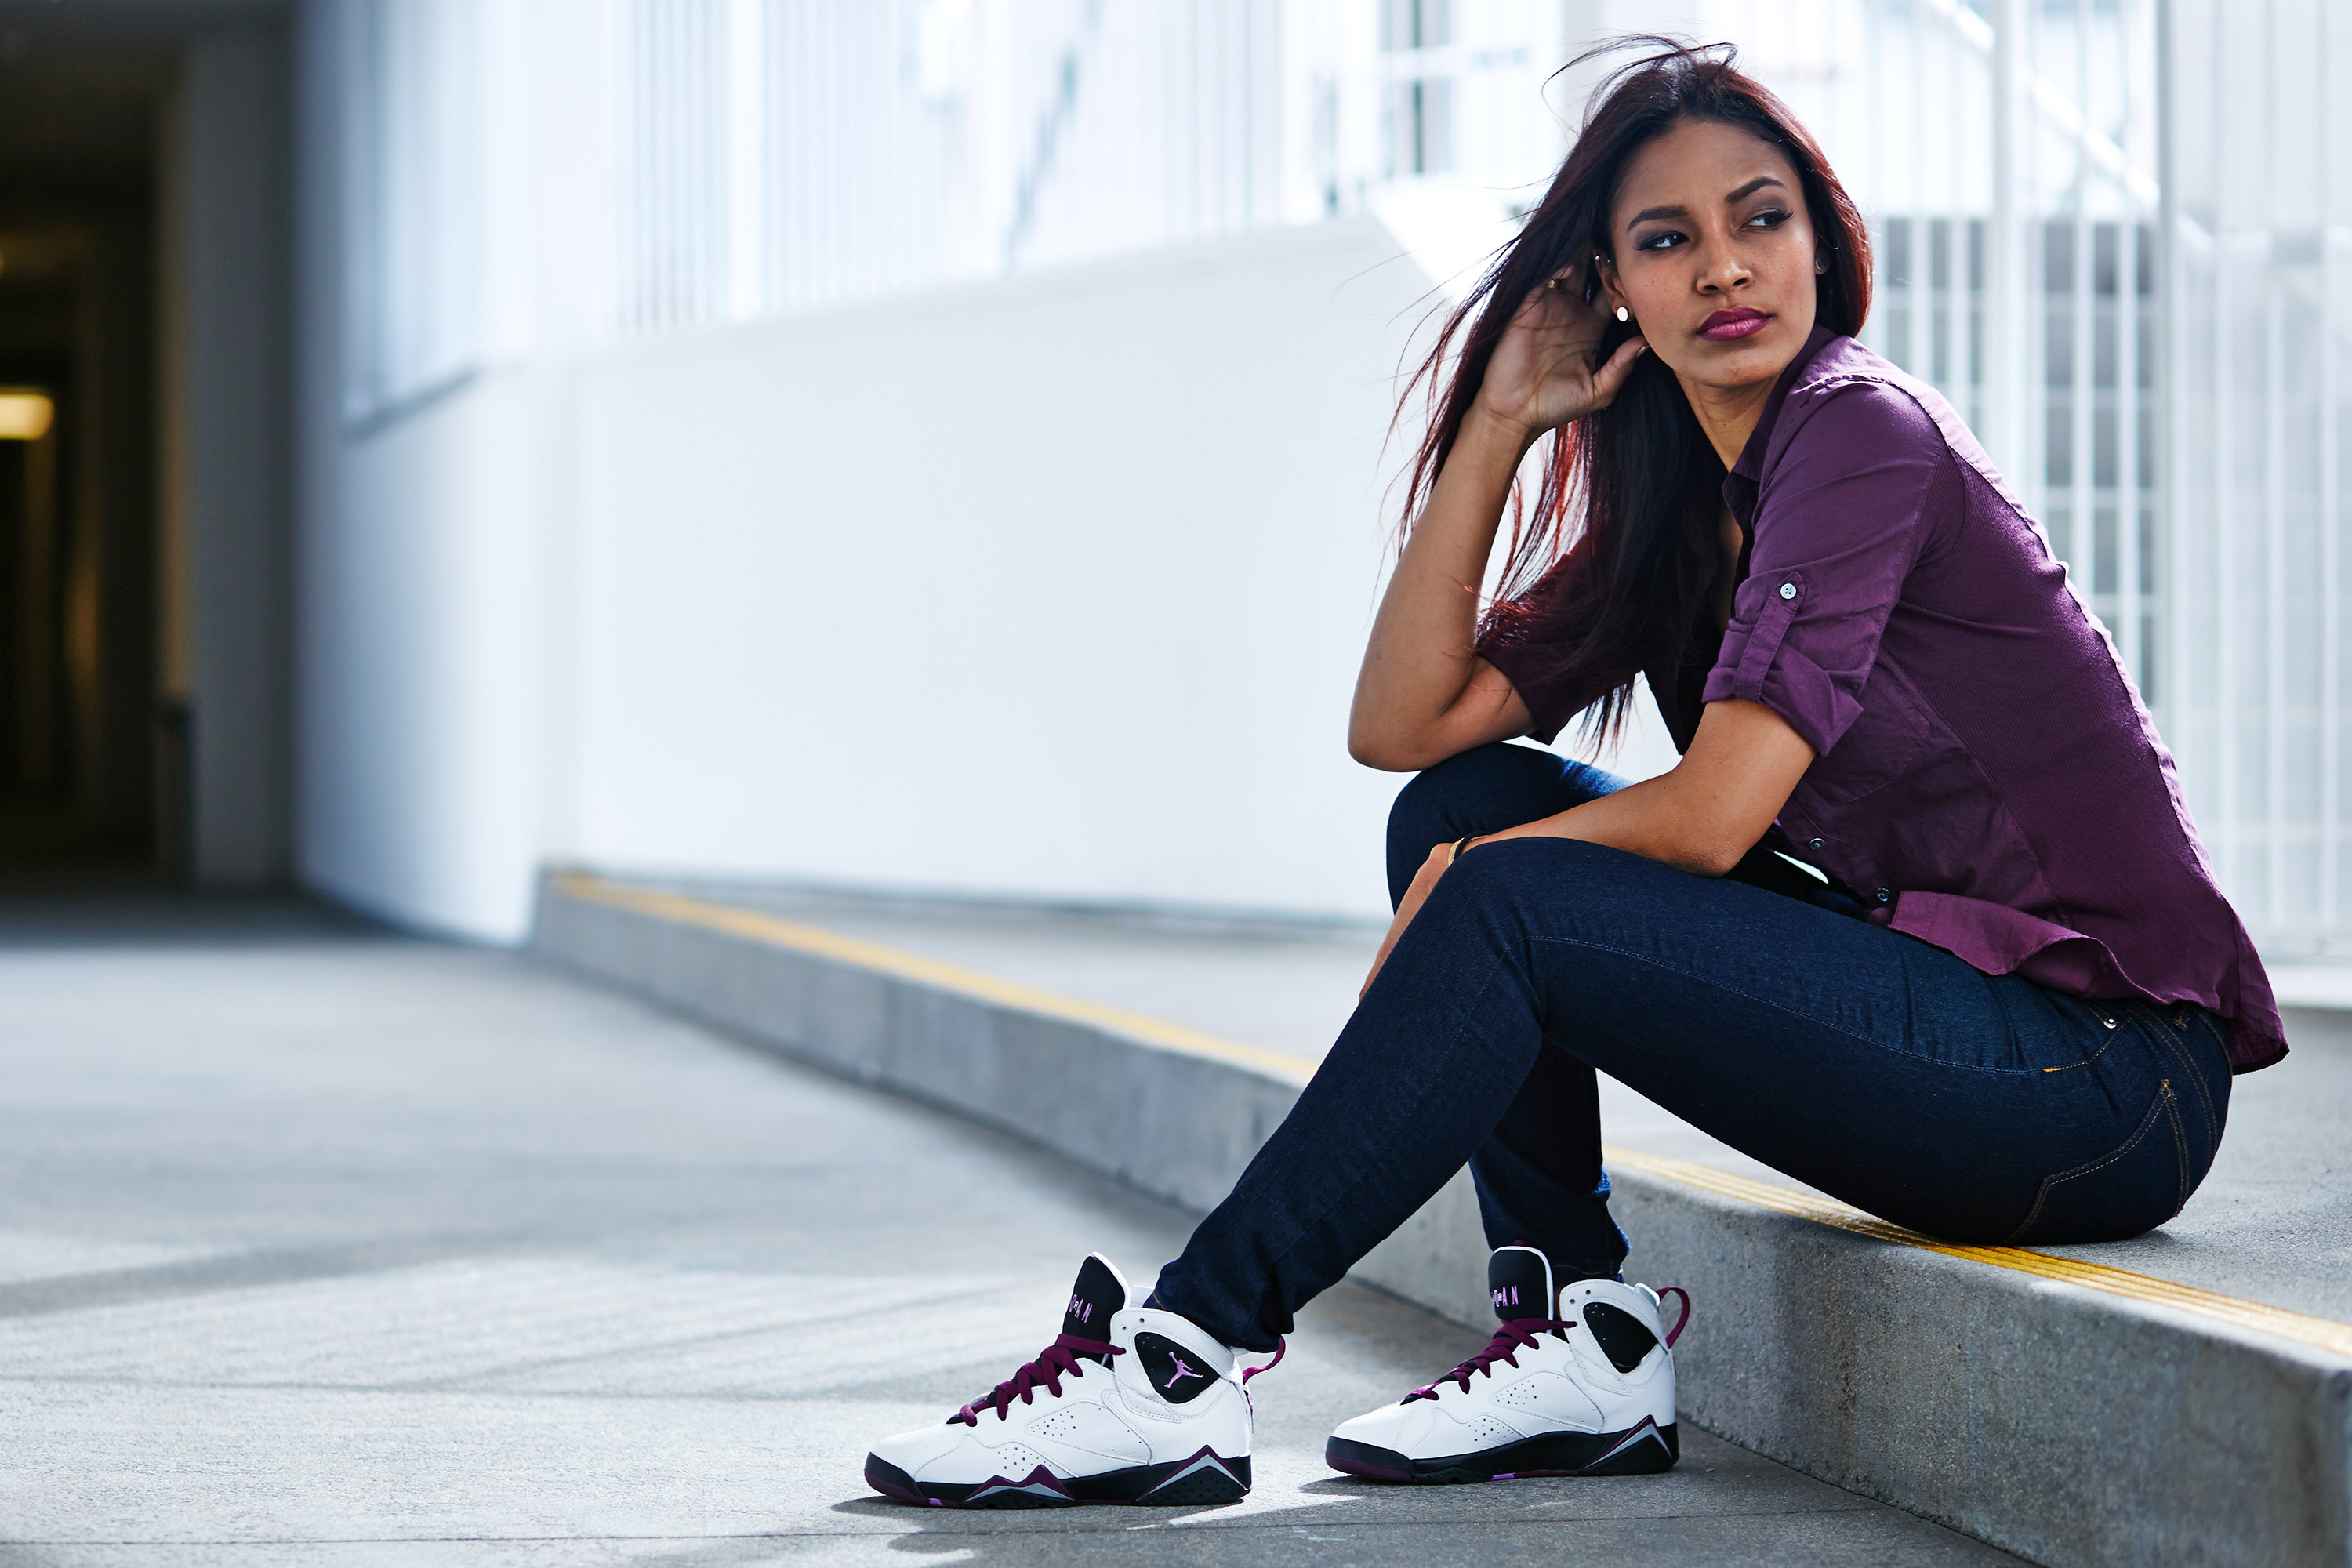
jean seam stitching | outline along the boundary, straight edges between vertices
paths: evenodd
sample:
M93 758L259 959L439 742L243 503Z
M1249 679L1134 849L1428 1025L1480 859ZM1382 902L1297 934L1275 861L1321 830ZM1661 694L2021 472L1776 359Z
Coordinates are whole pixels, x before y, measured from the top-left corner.
M2014 1244L2034 1224L2051 1192L2063 1184L2094 1173L2128 1156L2153 1126L2169 1094L2168 1088L2160 1088L2158 1100L2151 1105L2136 1131L2124 1145L2097 1161L2044 1178L2034 1203L2024 1221L2004 1239L2003 1245Z
M1791 1008L1769 997L1757 995L1708 975L1697 973L1644 953L1589 939L1556 936L1529 938L1531 942L1580 947L1615 953L1741 998L1892 1054L1954 1069L2021 1078L2039 1069L1984 1067L1951 1061L1892 1046L1880 1039L1859 1033L1841 1024Z
M2179 1037L2174 1047L2196 1091L2202 1122L2217 1153L2222 1131L2222 1120L2216 1112L2211 1089L2202 1071L2198 1069L2189 1045L2189 1030L2184 1026L2175 1026L2167 1009L2151 1007L2159 1020ZM2226 1066L2228 1053L2226 1042L2221 1039L2217 1037Z
M2173 1094L2168 1084L2160 1090L2176 1142L2176 1180L2177 1198L2174 1215L2178 1215L2185 1206L2190 1193L2188 1177L2189 1153L2185 1131L2179 1112L2178 1097Z
M2165 1044L2171 1054L2179 1063L2196 1094L2196 1101L2201 1123L2208 1137L2217 1150L2220 1137L2214 1118L2208 1090L2186 1047L2185 1038L2165 1037Z

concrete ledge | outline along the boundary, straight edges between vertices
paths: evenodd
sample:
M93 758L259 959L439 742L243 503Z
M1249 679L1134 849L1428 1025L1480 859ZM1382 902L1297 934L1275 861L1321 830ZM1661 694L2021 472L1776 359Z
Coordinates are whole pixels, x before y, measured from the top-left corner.
M1754 1450L2057 1568L2127 1563L2352 1566L2352 1328L2015 1248L1942 1247L1821 1200L1633 1152L1612 1151L1615 1202L1636 1245L1628 1277L1685 1285L1696 1303L1693 1331L1677 1349L1684 1416ZM1196 1211L1214 1204L1290 1106L1312 1065L795 927L779 919L561 874L543 880L533 942L539 954L774 1049L1013 1131ZM1358 1277L1472 1326L1485 1324L1484 1244L1466 1176L1459 1175L1355 1270Z

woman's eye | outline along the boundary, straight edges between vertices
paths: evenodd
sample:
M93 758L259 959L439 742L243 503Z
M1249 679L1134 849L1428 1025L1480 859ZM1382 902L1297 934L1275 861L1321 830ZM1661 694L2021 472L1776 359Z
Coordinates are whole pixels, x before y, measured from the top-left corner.
M1643 239L1635 246L1636 249L1654 251L1666 249L1684 237L1675 231L1664 231Z
M1769 209L1758 214L1749 220L1749 226L1761 226L1767 228L1776 228L1787 221L1790 214L1775 209Z

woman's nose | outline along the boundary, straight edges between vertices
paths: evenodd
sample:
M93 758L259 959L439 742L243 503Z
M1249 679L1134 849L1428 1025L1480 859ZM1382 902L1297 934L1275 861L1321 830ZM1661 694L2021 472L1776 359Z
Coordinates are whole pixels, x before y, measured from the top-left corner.
M1750 274L1734 247L1725 240L1703 241L1698 283L1702 289L1727 289L1746 279Z

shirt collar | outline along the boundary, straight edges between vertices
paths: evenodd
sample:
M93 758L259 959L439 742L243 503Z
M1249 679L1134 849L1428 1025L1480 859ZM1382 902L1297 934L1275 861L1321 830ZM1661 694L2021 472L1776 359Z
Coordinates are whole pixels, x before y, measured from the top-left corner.
M1801 373L1838 334L1817 324L1801 349L1780 376L1759 418L1730 473L1753 482L1759 482L1770 439L1787 396Z

